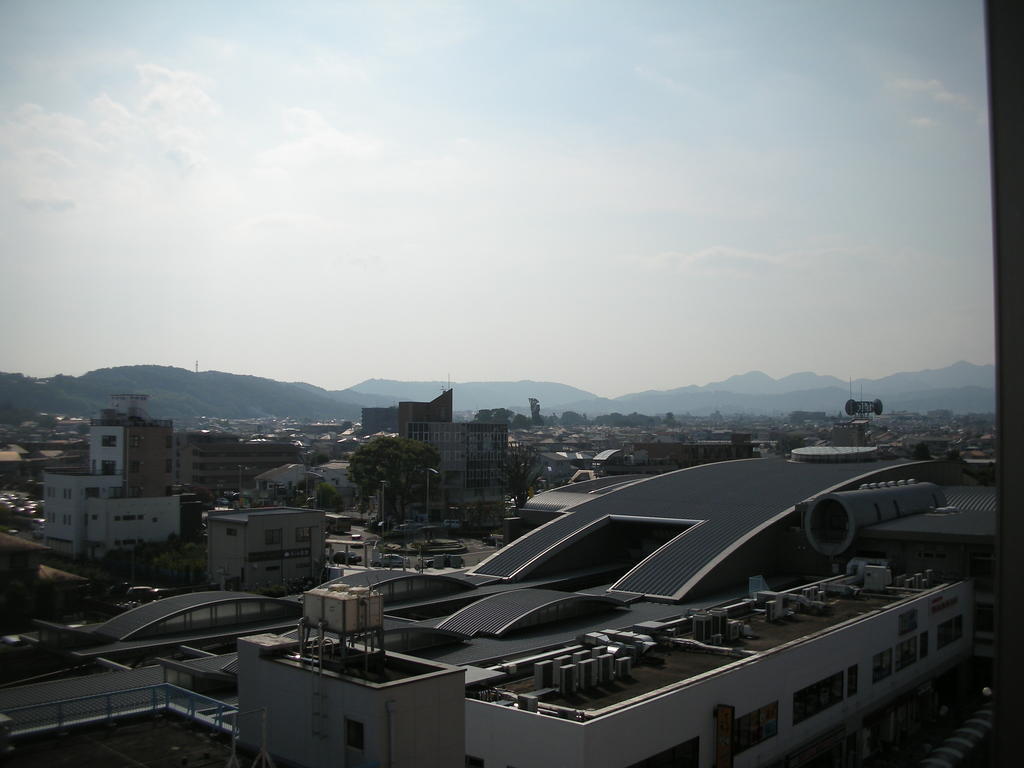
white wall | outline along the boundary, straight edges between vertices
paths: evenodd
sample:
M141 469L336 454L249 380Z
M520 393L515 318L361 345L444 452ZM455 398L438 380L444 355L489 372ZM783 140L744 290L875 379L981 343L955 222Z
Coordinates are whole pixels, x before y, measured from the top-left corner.
M180 497L176 496L109 499L105 498L87 498L85 505L86 529L84 535L87 542L97 542L101 544L95 555L100 556L107 550L131 545L117 545L117 541L134 540L148 542L165 542L171 534L180 534Z
M123 427L115 426L93 426L90 430L89 448L90 458L90 469L95 472L102 472L102 461L107 460L115 462L115 474L123 475L125 468L123 464L125 452L125 431ZM103 438L111 436L115 438L115 446L106 447L102 446Z
M394 768L458 768L462 766L465 735L463 698L464 671L438 664L440 671L386 684L359 683L326 672L322 677L308 670L258 656L258 648L244 640L239 643L239 705L242 712L267 706L268 748L276 756L310 768L377 764ZM364 749L360 751L345 748L345 717L364 724ZM254 715L241 719L241 741L250 744L259 744L260 718ZM389 720L394 737L389 740Z

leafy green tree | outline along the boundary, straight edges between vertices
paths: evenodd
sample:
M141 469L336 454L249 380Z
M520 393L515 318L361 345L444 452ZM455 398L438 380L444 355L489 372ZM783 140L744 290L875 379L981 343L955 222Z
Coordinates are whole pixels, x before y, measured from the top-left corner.
M525 429L531 426L530 418L522 414L515 414L512 419L511 426L515 429Z
M438 469L439 457L437 450L429 444L403 437L379 437L356 450L349 460L349 476L365 499L373 497L380 489L384 481L383 499L385 504L391 504L394 519L404 518L404 511L408 503L417 500L416 491L425 481L425 468Z
M339 509L343 502L341 496L335 486L328 482L320 482L316 488L316 506L321 509Z
M529 492L540 471L533 448L525 444L511 442L506 452L505 475L505 484L507 493L511 496L517 509L521 508L529 498Z
M560 418L560 424L563 426L575 426L584 425L588 423L587 417L574 411L564 411Z
M928 460L932 458L928 447L923 441L914 446L912 457L915 460Z
M494 409L482 409L477 412L474 417L474 422L487 423L510 423L515 414L507 408L496 408Z
M667 412L664 418L664 422L665 426L670 427L678 427L678 422L673 412Z

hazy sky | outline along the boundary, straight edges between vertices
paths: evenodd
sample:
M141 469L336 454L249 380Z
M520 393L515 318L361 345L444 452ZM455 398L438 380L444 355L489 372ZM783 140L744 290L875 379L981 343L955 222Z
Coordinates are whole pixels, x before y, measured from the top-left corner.
M0 369L44 376L140 362L221 370L342 388L367 378L562 381L604 395L704 383L758 368L777 378L802 369L847 378L994 359L987 120L982 3L961 0L805 2L237 2L3 2L0 11L0 261L4 313Z

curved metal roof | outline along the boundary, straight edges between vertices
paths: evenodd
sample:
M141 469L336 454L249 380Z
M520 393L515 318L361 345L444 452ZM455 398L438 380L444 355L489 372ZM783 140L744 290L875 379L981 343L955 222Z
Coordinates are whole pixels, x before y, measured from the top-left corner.
M624 601L607 596L563 592L540 589L521 589L497 594L477 601L461 609L437 625L436 629L457 632L467 636L483 634L499 637L515 628L540 612L551 610L558 606L571 605L583 612L588 605L598 610L625 605Z
M292 606L298 616L301 612L301 606L295 602L243 592L219 591L203 591L168 597L133 608L92 628L95 634L115 640L126 640L139 631L155 623L185 612L209 605L228 602L251 601L268 602Z
M559 550L597 521L608 516L673 518L697 522L636 565L613 586L613 590L680 600L703 576L749 538L788 513L795 504L815 494L840 488L855 487L870 474L891 473L900 465L889 464L866 474L864 465L795 463L776 459L747 459L707 464L651 477L591 498L504 547L470 572L519 581L536 567L556 556Z
M637 475L606 477L572 484L538 494L529 499L519 512L539 511L544 512L554 512L563 511L589 500L596 495L603 495L629 483L636 482L648 477Z

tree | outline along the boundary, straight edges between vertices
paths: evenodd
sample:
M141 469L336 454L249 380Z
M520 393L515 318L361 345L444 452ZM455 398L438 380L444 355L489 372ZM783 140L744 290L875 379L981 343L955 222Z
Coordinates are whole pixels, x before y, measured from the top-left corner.
M530 446L520 443L511 442L506 452L505 479L506 490L513 499L516 509L521 508L529 498L529 491L539 473L539 467L536 460L536 453Z
M928 460L932 458L928 447L924 442L922 442L915 445L913 450L912 457L915 460Z
M675 417L673 412L670 411L665 414L664 420L664 424L668 427L678 427L678 422Z
M391 504L394 519L404 518L405 505L416 499L413 492L426 481L426 468L437 469L439 462L439 453L430 444L402 437L379 437L356 450L349 460L349 477L359 490L362 497L367 500L383 489L382 502Z
M544 424L544 420L540 413L540 403L538 399L530 397L529 400L531 415L531 423L537 426L541 426Z
M328 482L320 482L316 488L316 506L320 509L339 509L342 503L341 496L335 486Z
M514 429L525 429L531 427L531 422L529 418L522 414L517 414L512 418L511 425Z
M588 421L586 416L570 410L571 411L564 411L561 416L560 423L563 426L574 426L585 425Z
M477 412L474 417L474 422L487 423L509 423L515 414L507 408L496 408L494 409L482 409Z

